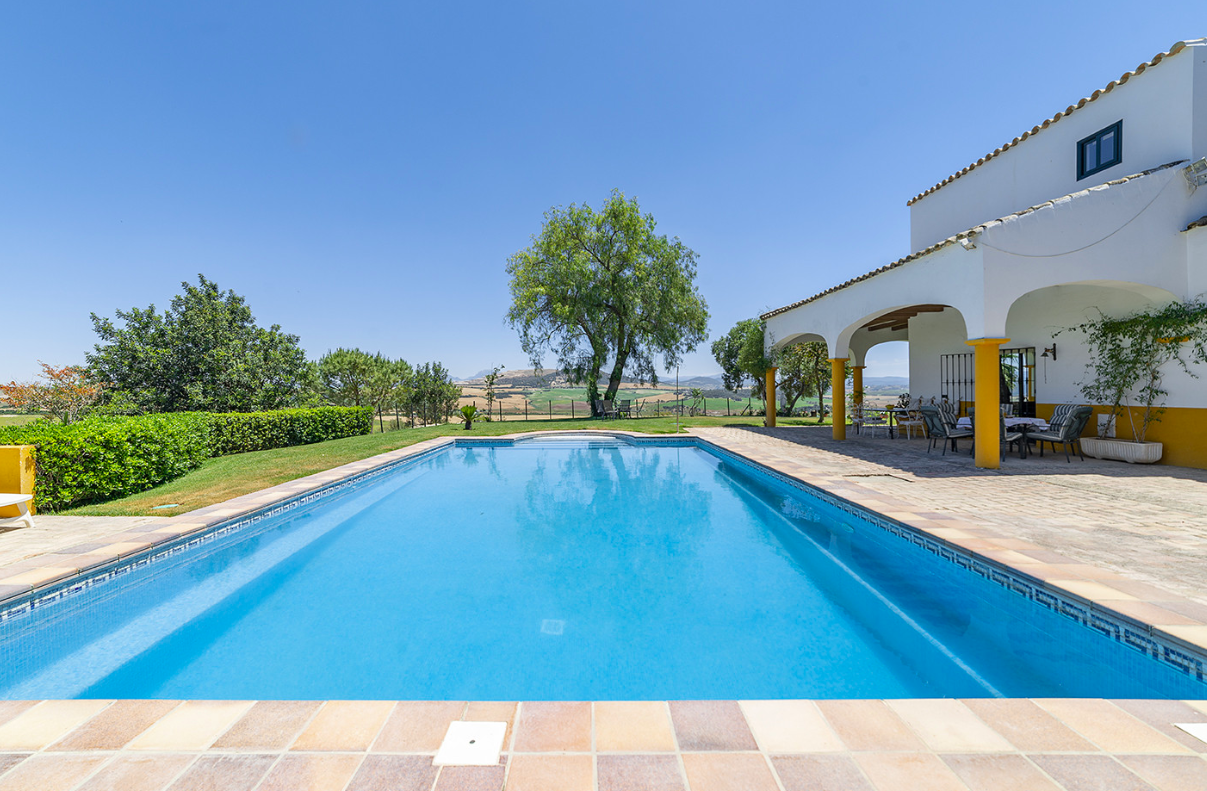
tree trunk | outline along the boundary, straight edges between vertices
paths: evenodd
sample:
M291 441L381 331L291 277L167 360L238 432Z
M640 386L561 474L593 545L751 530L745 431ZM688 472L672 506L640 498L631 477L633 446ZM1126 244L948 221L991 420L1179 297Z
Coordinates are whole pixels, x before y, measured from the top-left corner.
M607 389L604 396L604 400L614 400L617 393L623 377L623 370L629 354L628 350L618 352L609 380Z

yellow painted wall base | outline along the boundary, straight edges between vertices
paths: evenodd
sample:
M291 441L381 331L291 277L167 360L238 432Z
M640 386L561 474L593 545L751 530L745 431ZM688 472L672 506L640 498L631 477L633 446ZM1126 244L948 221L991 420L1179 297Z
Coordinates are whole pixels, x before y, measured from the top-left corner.
M846 440L846 423L845 382L846 378L845 373L848 358L830 358L831 366L832 436L833 440Z
M765 390L765 427L776 427L776 421L778 404L776 390L776 377L777 367L770 367L766 369L764 386Z
M1150 423L1147 440L1164 443L1162 459L1157 463L1203 469L1207 469L1207 408L1166 408L1159 422ZM1097 435L1098 414L1107 414L1109 410L1105 407L1094 405L1094 412L1082 435L1090 438ZM1116 437L1126 439L1131 439L1131 427L1126 419L1121 419L1116 427ZM1036 404L1037 417L1050 419L1056 404ZM1139 421L1142 410L1133 408L1134 418Z
M33 494L35 481L34 445L17 445L15 446L0 446L0 493L15 494ZM19 512L16 506L0 507L0 518L18 516ZM34 511L31 503L30 511Z

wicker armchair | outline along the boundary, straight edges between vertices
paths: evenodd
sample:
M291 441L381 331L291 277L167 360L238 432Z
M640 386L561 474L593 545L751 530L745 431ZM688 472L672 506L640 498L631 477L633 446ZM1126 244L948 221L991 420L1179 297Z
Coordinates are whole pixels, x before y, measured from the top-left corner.
M966 438L973 438L974 431L957 427L954 421L949 424L945 418L941 408L934 406L922 406L920 411L929 436L928 453L935 447L936 443L941 443L943 447L943 455L945 455L949 441L953 451L957 450L956 440Z
M1071 462L1069 450L1073 449L1084 462L1084 456L1081 450L1080 439L1081 434L1093 413L1092 407L1088 406L1058 405L1057 410L1067 406L1074 407L1070 410L1061 411L1059 421L1055 412L1048 431L1029 434L1029 440L1039 443L1041 458L1044 454L1044 442L1052 443L1054 453L1057 444L1062 445L1067 462Z

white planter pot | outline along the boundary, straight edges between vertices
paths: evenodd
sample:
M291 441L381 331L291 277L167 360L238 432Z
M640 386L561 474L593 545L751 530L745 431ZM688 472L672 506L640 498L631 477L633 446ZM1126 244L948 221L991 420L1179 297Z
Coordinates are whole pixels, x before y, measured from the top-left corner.
M1083 452L1087 455L1100 459L1124 461L1128 463L1150 464L1159 461L1163 452L1163 443L1157 442L1149 442L1139 443L1127 440L1108 438L1082 438L1080 442Z

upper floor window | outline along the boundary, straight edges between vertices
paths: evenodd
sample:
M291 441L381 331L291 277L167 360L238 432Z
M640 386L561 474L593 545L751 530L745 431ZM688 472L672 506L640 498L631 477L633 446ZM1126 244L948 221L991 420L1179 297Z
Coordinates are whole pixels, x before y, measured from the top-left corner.
M1113 124L1079 141L1077 145L1077 179L1082 179L1118 164L1122 161L1122 120Z

